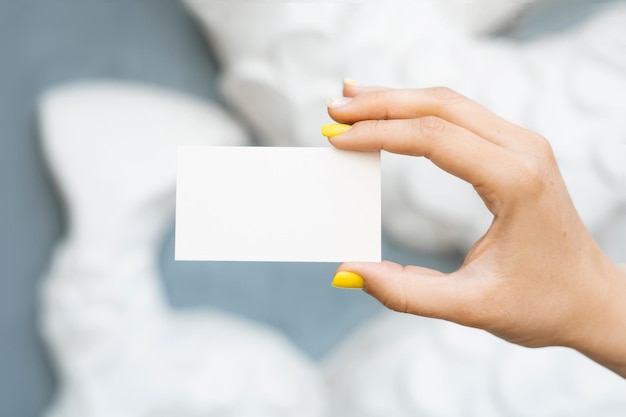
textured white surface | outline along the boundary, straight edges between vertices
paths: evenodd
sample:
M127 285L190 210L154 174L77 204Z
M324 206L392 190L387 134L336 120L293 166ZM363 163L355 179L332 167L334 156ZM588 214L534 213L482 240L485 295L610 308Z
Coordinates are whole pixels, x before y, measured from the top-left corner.
M446 322L393 313L387 313L366 324L346 341L327 361L326 368L329 384L332 417L348 416L375 417L391 416L400 417L490 417L503 416L580 417L591 416L614 417L623 416L626 409L626 384L623 379L572 350L556 347L537 349L529 349L510 344L485 332Z
M343 344L324 366L330 388L327 392L320 380L319 370L271 329L213 312L172 313L164 301L155 264L155 245L172 217L174 176L173 149L176 144L242 144L244 135L221 111L177 95L138 86L107 84L69 86L50 93L42 101L42 123L45 152L67 205L69 233L57 247L42 288L43 330L62 384L49 417L133 416L324 416L327 399L331 416L495 416L508 415L620 417L626 408L624 381L572 351L557 348L530 350L509 345L481 332L431 320L391 314L370 323ZM581 215L615 257L624 261L623 239L613 232L624 229L624 188L619 179L624 165L615 150L624 143L623 99L626 95L624 50L626 6L621 1L569 33L520 45L474 37L505 24L518 10L494 1L481 2L490 12L467 17L456 2L249 2L210 0L188 0L216 46L223 67L222 88L227 100L247 121L266 145L320 145L319 126L328 121L322 98L341 94L337 81L348 74L361 82L396 86L451 85L506 117L550 137ZM431 249L466 248L484 229L490 220L472 189L422 162L390 155L385 166L385 223L389 232L408 245Z
M626 2L610 3L586 22L565 32L522 43L478 36L507 26L526 5L520 2L482 1L416 1L320 2L184 0L207 32L222 64L221 87L226 99L250 125L264 144L316 146L320 143L319 126L330 121L322 104L324 98L341 95L339 80L349 75L362 84L408 87L447 85L475 99L507 119L541 133L551 141L572 196L582 218L614 260L625 262L626 191L622 179L625 162L619 151L626 141L623 99L626 95ZM330 357L326 368L330 386L331 416L425 416L605 416L622 416L626 407L626 386L622 379L571 350L559 348L532 350L510 345L485 333L441 322L391 314L367 324ZM430 250L467 249L487 228L491 219L472 188L424 161L393 155L383 155L383 224L390 235L407 246Z
M176 145L240 145L245 143L244 133L226 114L215 106L162 90L130 84L100 82L63 86L46 94L41 101L41 119L43 143L50 167L65 200L69 221L69 234L57 246L42 287L43 333L52 353L60 381L59 393L47 415L51 417L142 416L319 416L324 414L325 394L316 368L281 335L271 329L224 314L209 311L173 312L165 301L156 264L156 257L161 236L173 220Z
M325 2L185 0L205 29L222 65L221 88L227 101L244 117L264 144L316 146L325 141L319 134L319 126L330 121L322 104L324 97L340 96L340 80L347 75L364 84L410 87L445 85L458 90L510 120L545 135L551 142L574 200L585 223L600 240L601 245L618 261L626 262L626 252L615 249L615 240L624 241L626 235L615 235L626 211L626 190L620 180L624 159L617 150L626 140L623 99L626 94L626 41L626 2L608 3L585 23L566 32L521 43L477 35L508 26L529 3L488 0ZM487 228L491 218L471 187L423 161L387 154L383 161L383 224L388 234L408 246L429 250L467 249Z

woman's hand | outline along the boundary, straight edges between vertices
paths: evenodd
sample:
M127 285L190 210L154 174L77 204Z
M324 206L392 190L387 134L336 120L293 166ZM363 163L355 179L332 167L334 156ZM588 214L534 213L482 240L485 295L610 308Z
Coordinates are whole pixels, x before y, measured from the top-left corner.
M448 274L416 266L405 267L392 263L345 263L340 266L333 285L341 287L361 287L392 310L448 320L465 325L484 329L508 341L531 347L559 345L572 347L626 377L626 271L611 262L597 246L580 219L569 196L549 143L539 135L506 121L469 99L447 88L400 90L361 87L345 84L343 98L329 100L329 115L341 125L325 125L323 132L335 147L348 150L369 151L383 150L395 153L425 157L444 170L472 184L493 216L493 223L482 238L477 241L458 270Z

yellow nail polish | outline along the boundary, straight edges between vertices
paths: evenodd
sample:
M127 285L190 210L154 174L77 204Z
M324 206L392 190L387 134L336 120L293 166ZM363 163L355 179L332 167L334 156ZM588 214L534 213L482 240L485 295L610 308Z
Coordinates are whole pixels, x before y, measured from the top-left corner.
M334 277L332 284L332 286L339 288L350 289L362 289L364 284L363 278L359 275L353 272L349 271L339 271Z
M344 133L350 130L351 126L346 124L325 124L327 125L323 125L321 131L323 136L329 137L333 137Z
M346 85L353 86L357 85L357 82L353 79L349 77L345 77L347 78L344 78L343 83Z

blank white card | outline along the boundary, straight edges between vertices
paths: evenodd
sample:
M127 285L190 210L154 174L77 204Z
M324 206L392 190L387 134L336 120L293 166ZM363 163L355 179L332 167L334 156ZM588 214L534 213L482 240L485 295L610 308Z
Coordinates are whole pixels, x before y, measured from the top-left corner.
M381 261L381 202L380 153L370 153L343 151L331 148L232 147L189 146L178 148L175 255L176 260L254 261L323 262L366 261Z

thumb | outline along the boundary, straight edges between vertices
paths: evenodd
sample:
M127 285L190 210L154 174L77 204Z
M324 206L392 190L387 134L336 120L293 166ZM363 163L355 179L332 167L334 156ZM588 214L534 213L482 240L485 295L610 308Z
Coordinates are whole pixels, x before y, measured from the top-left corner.
M428 317L444 319L459 322L469 309L471 292L464 283L468 280L458 279L456 273L446 274L436 270L415 266L403 266L392 262L384 261L380 263L345 263L340 265L334 278L332 285L339 288L360 288L378 300L387 307L395 311Z

